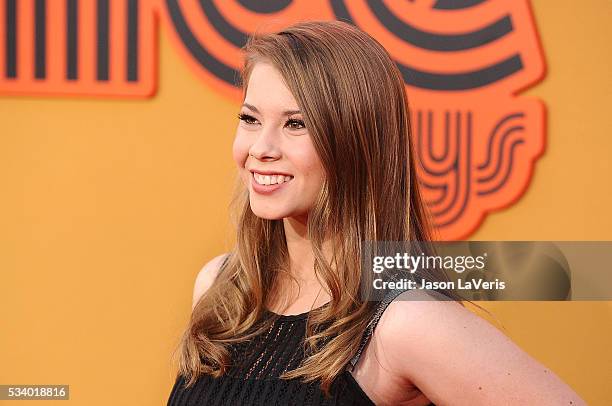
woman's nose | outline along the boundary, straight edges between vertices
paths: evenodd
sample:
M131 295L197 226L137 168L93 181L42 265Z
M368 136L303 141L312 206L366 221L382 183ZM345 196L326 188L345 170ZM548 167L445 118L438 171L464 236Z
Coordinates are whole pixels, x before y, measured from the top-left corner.
M271 159L278 159L280 156L280 149L278 143L278 136L273 129L264 129L257 135L255 140L249 150L249 154L260 160Z

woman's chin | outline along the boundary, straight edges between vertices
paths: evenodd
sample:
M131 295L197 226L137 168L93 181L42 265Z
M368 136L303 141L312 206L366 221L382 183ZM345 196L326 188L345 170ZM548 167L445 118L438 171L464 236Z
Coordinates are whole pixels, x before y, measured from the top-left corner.
M259 209L255 207L251 207L251 209L254 215L260 218L268 220L277 220L282 219L286 217L285 213L279 210L269 209Z

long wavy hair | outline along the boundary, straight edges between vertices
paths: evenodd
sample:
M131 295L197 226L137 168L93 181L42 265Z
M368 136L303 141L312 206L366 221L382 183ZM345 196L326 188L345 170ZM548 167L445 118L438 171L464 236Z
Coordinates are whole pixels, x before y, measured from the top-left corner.
M377 303L363 298L359 293L362 271L361 259L365 241L432 241L431 228L425 206L421 199L415 170L408 100L402 76L385 48L373 38L352 25L338 21L311 21L294 24L280 32L253 35L244 47L245 62L241 74L241 85L245 95L250 73L257 62L262 61L273 64L296 99L326 175L314 207L308 213L307 228L315 260L315 271L331 296L330 304L313 310L308 320L305 344L309 350L308 355L297 369L286 372L281 378L299 378L306 382L318 380L326 393L359 347L364 331ZM256 217L249 206L248 188L239 182L232 204L237 236L235 245L213 284L195 306L179 345L179 371L191 386L202 373L218 377L226 372L230 364L230 345L247 340L269 328L268 322L255 329L260 322L280 277L288 274L289 258L282 220L270 220ZM332 240L333 256L330 261L323 255L323 241ZM432 275L428 279L444 279L443 275ZM460 301L451 291L446 295Z

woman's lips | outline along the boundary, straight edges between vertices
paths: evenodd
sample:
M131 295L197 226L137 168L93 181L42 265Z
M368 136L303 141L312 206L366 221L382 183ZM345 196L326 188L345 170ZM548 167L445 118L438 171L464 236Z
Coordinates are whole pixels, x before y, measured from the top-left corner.
M264 195L269 195L275 192L284 188L289 183L293 180L293 178L280 184L263 185L256 182L253 171L251 174L251 184L252 188L256 193Z

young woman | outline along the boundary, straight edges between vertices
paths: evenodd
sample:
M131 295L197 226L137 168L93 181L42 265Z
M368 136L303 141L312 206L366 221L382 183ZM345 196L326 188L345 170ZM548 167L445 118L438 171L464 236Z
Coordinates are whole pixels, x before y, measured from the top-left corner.
M460 300L436 300L436 295L420 290L405 291L393 300L371 301L360 295L361 261L365 241L427 241L431 238L424 207L420 199L411 144L408 102L402 76L384 48L373 38L349 24L336 21L310 22L296 24L279 33L254 36L244 48L246 59L242 75L244 94L233 150L241 181L236 199L237 241L233 250L208 262L196 278L191 319L179 346L179 373L167 403L171 405L429 405L576 405L585 403L551 371L534 360L494 327L464 307Z

